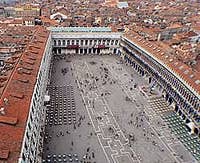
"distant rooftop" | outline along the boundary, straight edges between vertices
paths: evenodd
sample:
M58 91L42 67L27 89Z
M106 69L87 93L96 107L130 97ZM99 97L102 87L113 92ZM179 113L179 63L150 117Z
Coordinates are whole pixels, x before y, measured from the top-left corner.
M107 27L50 27L49 29L53 32L112 32L111 28Z

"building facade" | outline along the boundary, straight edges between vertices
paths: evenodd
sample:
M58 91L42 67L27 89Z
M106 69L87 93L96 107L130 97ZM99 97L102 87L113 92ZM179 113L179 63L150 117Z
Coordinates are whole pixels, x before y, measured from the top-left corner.
M49 76L51 59L52 55L50 55L52 51L51 40L51 36L49 36L46 45L39 69L36 82L32 96L27 122L25 130L24 135L19 162L20 163L37 163L41 162L42 145L43 141L43 136L45 124L45 120L46 108L44 104L45 98L47 94L46 90L48 82Z
M185 122L187 124L193 122L193 128L191 128L195 134L200 135L200 97L199 93L192 88L182 79L173 71L166 65L158 60L158 59L130 40L124 37L122 37L120 45L120 51L118 51L118 55L119 55L128 63L140 74L144 77L149 77L149 83L155 83L162 93L164 97L169 104L174 107L174 109L177 113Z
M17 132L19 127L16 125L20 125L20 133L21 137L16 140L12 137L8 137L6 133L0 133L1 137L6 140L5 144L7 144L9 149L4 150L4 153L0 152L0 160L2 158L8 162L16 162L17 157L19 163L40 163L41 161L46 112L45 101L48 96L47 87L49 80L51 65L51 59L53 55L96 54L96 55L111 54L117 55L126 61L126 63L131 65L134 71L136 71L145 78L148 78L150 84L156 84L165 99L174 109L180 117L184 120L186 124L193 122L193 129L195 134L200 136L200 96L198 92L189 85L172 70L157 58L152 55L136 43L125 37L120 33L113 33L110 28L85 28L77 27L73 28L69 27L58 27L56 28L51 28L50 34L45 30L41 30L36 33L40 36L33 37L33 41L21 58L15 73L13 76L13 82L9 83L10 89L9 86L0 100L5 101L10 100L6 104L0 103L1 106L5 105L5 109L17 109L23 113L23 116L14 114L11 116L16 116L13 123L13 118L9 119L11 115L8 116L5 123L5 119L0 119L0 123L7 125L6 131L13 133L13 130ZM20 154L13 150L13 142L18 143L17 148L19 148ZM5 148L1 143L0 149ZM1 125L1 131L5 130ZM25 102L29 101L30 96L30 104ZM15 89L20 87L20 90ZM33 79L31 81L31 75ZM18 107L22 105L20 109Z
M52 40L53 54L58 54L56 55L65 54L111 54L119 48L119 44L121 36L121 35L122 34L113 32L108 28L84 28L78 27L72 28L68 27L70 28L53 28L52 31Z
M15 17L37 17L41 15L41 13L39 5L28 5L27 3L27 5L16 7L15 7L14 11L15 9Z
M119 55L136 70L140 74L145 77L149 77L149 83L153 83L157 85L162 93L167 102L172 106L177 113L185 122L187 124L192 122L193 126L191 129L196 134L200 136L200 94L196 91L170 68L157 58L156 58L141 47L127 38L123 36L119 33L115 33L106 31L105 30L103 34L99 31L88 32L92 29L88 28L81 32L73 31L75 32L59 32L57 29L52 32L52 40L53 54L115 54ZM194 82L198 83L198 80Z

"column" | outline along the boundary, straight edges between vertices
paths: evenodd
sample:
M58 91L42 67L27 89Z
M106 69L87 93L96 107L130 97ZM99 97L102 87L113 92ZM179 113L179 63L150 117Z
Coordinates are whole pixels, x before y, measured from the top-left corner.
M116 40L115 39L113 44L114 48L116 45L115 44Z

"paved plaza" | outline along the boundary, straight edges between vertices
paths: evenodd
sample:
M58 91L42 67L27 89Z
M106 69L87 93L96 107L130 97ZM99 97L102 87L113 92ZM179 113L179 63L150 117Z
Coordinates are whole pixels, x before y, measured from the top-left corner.
M103 56L92 56L88 55L82 56L77 55L65 58L56 58L53 60L51 82L48 88L50 96L50 103L47 107L47 112L44 145L43 162L64 162L97 163L191 163L198 163L194 157L179 139L171 130L167 117L174 114L173 109L160 97L159 93L154 93L151 97L151 93L146 93L142 91L144 87L149 88L148 80L138 74L128 65L118 58L120 57L107 55ZM198 157L198 145L195 153Z

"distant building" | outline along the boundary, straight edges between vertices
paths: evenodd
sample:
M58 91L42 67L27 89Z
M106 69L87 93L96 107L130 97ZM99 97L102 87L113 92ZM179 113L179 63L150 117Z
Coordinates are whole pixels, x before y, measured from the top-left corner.
M3 7L0 7L0 18L3 17L5 17L5 11Z
M161 32L158 34L158 40L168 40L172 38L174 34L179 33L188 32L190 29L190 27L178 26L176 27L170 27L165 29Z
M5 12L5 17L15 17L15 11L14 7L6 7L4 8Z
M40 9L39 5L32 5L26 4L28 5L20 6L15 8L15 16L18 17L37 17L41 15Z

